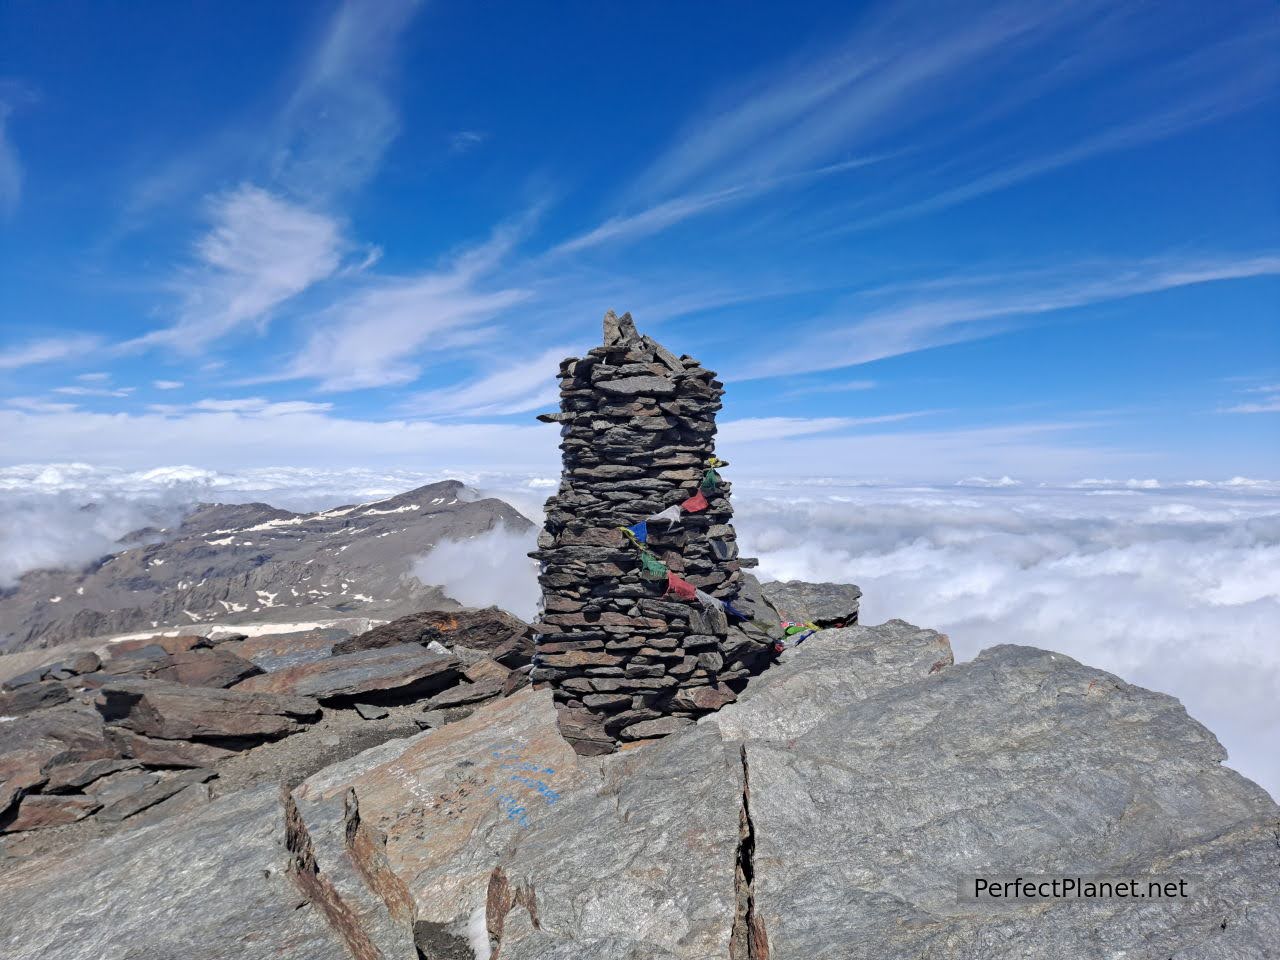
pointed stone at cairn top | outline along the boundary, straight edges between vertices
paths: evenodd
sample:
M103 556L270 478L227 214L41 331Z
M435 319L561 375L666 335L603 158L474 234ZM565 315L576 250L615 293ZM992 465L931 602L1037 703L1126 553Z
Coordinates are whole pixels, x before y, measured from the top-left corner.
M605 315L603 321L603 342L605 346L609 346L627 344L639 338L635 325L629 312L625 313L620 318L610 309Z

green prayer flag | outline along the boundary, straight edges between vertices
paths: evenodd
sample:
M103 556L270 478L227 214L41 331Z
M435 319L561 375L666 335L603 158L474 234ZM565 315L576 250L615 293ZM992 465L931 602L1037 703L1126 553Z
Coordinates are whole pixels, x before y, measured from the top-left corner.
M641 577L647 579L665 579L668 573L667 565L656 558L653 554L646 550L641 550L640 559Z
M702 491L709 493L714 492L717 488L721 478L717 471L713 468L709 468L704 474L701 484Z

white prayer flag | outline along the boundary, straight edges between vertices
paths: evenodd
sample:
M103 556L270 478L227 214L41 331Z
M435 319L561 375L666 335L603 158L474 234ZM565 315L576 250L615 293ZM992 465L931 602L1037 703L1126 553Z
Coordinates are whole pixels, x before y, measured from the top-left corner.
M697 588L695 595L698 601L704 606L712 606L724 609L724 602L721 600L710 595Z
M681 518L681 511L679 505L674 505L662 511L646 518L649 521L666 521L668 529L674 524L680 522Z

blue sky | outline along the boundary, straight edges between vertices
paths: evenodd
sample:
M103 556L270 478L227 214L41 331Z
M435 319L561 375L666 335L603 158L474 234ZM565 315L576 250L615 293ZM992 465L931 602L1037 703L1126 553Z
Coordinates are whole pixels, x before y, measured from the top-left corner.
M334 4L7 4L0 8L0 447L3 464L72 461L143 469L181 462L222 470L280 465L533 468L555 465L555 431L530 419L553 404L555 360L593 345L604 309L631 310L642 329L719 370L729 384L720 449L755 471L903 478L1280 477L1280 11L1268 0L1205 3L675 4L502 5L381 1Z

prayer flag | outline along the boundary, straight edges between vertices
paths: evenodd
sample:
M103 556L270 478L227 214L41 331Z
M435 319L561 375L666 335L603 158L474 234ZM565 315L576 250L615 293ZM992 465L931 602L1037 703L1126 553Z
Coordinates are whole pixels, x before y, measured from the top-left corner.
M713 553L718 561L727 561L733 559L733 548L728 541L713 539L710 543Z
M642 549L640 556L641 577L645 579L662 579L668 577L668 569L665 563L659 560L650 552Z
M680 506L671 506L660 512L645 518L649 521L666 521L669 530L672 525L680 522L681 518Z
M721 479L715 468L709 468L704 474L700 489L706 493L711 493L715 492Z
M703 606L716 607L723 609L725 607L725 603L717 598L699 589L695 590L695 597Z
M721 459L714 455L713 455L706 459L706 465L711 468L715 468L719 467L728 466L728 462Z
M629 538L635 542L642 544L647 542L647 521L643 520L635 524L624 527L620 527Z
M734 607L728 600L722 602L723 609L729 614L740 620L751 620L752 618Z
M674 594L678 597L685 600L695 600L697 597L697 590L693 584L673 573L668 572L667 577L667 594Z
M708 501L703 493L700 489L699 491L682 503L680 504L680 508L687 512L698 512L704 510L708 507Z

